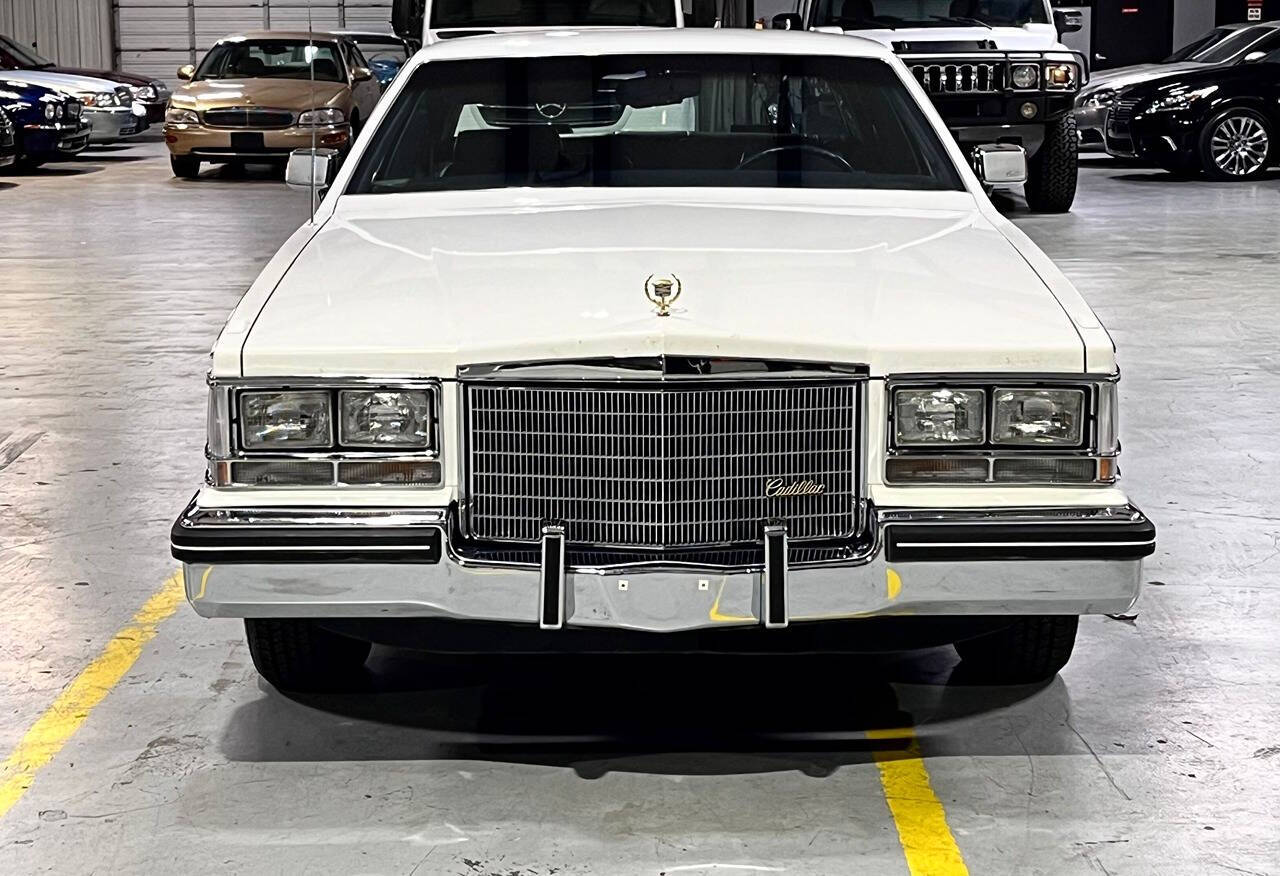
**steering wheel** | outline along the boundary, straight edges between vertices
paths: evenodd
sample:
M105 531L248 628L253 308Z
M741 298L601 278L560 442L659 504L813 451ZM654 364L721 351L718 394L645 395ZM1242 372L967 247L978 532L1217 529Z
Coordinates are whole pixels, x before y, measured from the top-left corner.
M854 169L848 160L840 154L826 148L806 143L797 143L793 144L784 144L764 149L742 159L734 170L742 170L766 157L785 151L796 150L810 152L829 161L849 173L855 173Z

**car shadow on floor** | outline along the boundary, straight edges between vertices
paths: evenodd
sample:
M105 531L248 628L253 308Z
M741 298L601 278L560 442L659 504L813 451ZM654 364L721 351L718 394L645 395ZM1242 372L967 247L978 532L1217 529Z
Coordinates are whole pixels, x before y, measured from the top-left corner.
M589 779L613 772L712 774L797 770L813 776L827 776L843 765L914 754L917 738L928 749L934 736L945 740L957 733L997 752L1024 755L1029 745L1004 730L978 727L1014 708L1054 714L1066 712L1066 686L1058 679L1044 685L987 687L967 685L950 648L893 655L789 655L785 656L655 655L527 656L485 659L374 653L372 689L363 693L285 696L260 680L260 694L234 711L219 746L231 761L430 760L476 760L566 767Z
M175 177L171 182L178 183L254 183L269 182L279 184L283 182L284 173L283 166L267 164L249 164L245 165L229 164L204 166L199 176L192 179L180 179Z

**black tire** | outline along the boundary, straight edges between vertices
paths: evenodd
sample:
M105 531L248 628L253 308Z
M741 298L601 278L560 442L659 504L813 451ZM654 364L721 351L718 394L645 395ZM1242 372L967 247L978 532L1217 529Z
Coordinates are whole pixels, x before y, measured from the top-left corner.
M1078 160L1078 143L1074 116L1069 113L1046 127L1045 138L1039 149L1028 163L1028 178L1023 188L1029 209L1037 212L1056 213L1067 212L1071 207L1077 190Z
M960 670L968 681L983 684L1020 684L1044 681L1053 677L1069 660L1073 650L1078 626L1078 617L1073 615L1024 616L1003 629L974 638L956 642L955 647L962 660Z
M299 619L245 619L245 626L249 649L255 667L263 678L281 691L314 692L346 691L359 687L365 676L363 667L371 649L371 643L331 632L314 621Z
M175 176L184 179L194 179L199 176L201 161L197 158L193 156L183 156L171 155L170 158L172 171Z
M1228 181L1247 181L1261 176L1269 168L1275 152L1273 141L1274 135L1272 126L1265 116L1251 109L1243 107L1229 108L1214 116L1202 129L1197 141L1197 151L1202 169L1210 179ZM1219 135L1230 136L1227 129L1234 125L1249 126L1251 130L1260 131L1262 137L1261 146L1261 161L1245 172L1236 173L1221 164L1214 154L1214 141Z

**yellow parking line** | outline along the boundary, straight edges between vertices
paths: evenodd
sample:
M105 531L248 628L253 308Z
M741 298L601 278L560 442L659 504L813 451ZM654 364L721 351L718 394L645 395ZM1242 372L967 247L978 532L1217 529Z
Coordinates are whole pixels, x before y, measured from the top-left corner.
M18 801L32 784L38 771L55 756L86 719L91 711L132 667L147 642L154 637L159 623L175 612L183 597L183 578L181 572L175 572L135 615L131 622L116 633L96 659L83 669L36 721L0 766L0 817L4 816Z
M910 739L907 749L876 751L874 755L886 799L894 820L909 871L914 876L967 876L968 871L954 837L947 823L943 805L933 791L917 739L910 727L868 731L870 739Z

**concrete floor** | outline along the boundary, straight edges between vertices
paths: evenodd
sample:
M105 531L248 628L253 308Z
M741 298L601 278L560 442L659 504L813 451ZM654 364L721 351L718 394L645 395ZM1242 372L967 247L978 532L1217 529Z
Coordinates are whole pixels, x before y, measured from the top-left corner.
M1280 873L1280 439L1280 255L1280 177L1243 185L1191 182L1088 158L1076 209L1069 216L1031 216L1014 200L1005 206L1071 277L1113 331L1122 357L1126 487L1161 528L1137 619L1086 618L1074 661L1047 687L994 690L944 684L954 660L948 650L870 660L547 660L475 665L438 684L440 665L399 653L379 655L381 688L375 695L288 700L256 680L237 621L202 621L183 605L0 824L0 872L331 872L485 874L907 873L872 753L865 730L915 723L932 782L971 874ZM0 748L8 752L61 691L174 570L166 530L201 476L206 350L238 295L304 215L305 201L265 173L208 172L196 183L172 180L159 143L102 149L28 177L0 177Z

